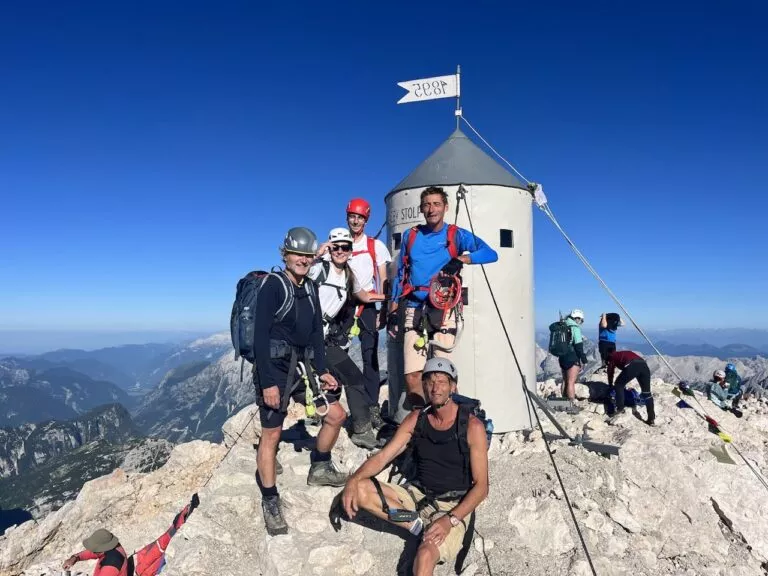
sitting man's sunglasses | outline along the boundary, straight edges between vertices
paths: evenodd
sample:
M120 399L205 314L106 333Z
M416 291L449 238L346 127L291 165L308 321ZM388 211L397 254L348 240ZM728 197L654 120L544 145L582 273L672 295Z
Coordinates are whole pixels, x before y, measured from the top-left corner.
M336 244L331 247L331 251L334 252L351 252L352 250L352 246L348 244Z

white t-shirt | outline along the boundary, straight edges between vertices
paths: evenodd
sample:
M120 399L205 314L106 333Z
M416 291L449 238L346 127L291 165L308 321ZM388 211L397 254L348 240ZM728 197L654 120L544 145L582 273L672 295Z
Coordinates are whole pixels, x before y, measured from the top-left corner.
M368 250L368 237L364 233L353 245L353 254L348 261L348 263L363 290L370 291L374 290L374 271L373 260ZM374 242L374 247L377 267L383 264L388 264L392 259L390 254L384 243L377 239ZM382 287L377 285L376 289L381 291Z
M328 275L324 283L318 288L318 295L323 315L329 318L335 318L340 311L347 300L348 296L346 277L345 270L340 272L331 264L328 271ZM323 272L323 262L317 262L311 267L308 275L312 280L316 280ZM361 289L353 274L353 290L356 292Z

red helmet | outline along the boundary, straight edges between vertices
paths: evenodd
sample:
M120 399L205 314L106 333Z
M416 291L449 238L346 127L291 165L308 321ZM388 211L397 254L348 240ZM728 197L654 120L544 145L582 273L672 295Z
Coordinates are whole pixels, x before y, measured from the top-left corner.
M361 198L355 198L350 201L347 206L346 211L347 214L356 214L361 216L368 220L370 216L371 210L370 204L365 200Z

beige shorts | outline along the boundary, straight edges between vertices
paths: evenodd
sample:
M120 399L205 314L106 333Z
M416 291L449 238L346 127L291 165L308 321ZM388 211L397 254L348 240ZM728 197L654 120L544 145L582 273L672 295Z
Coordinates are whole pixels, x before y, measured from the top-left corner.
M464 524L460 522L458 526L452 527L445 539L439 546L440 562L454 561L461 549L466 529ZM416 510L416 503L424 498L424 494L416 488L410 485L407 490L404 486L393 484L381 484L392 489L397 495L403 509ZM453 501L437 501L439 511L430 504L426 505L419 514L424 524L424 531L426 531L430 524L458 505L459 500Z
M426 362L427 347L419 348L416 345L422 333L416 330L407 330L404 334L404 373L408 374L422 371ZM433 338L440 343L447 346L452 346L456 335L437 332ZM456 329L456 317L452 310L443 323L440 329ZM413 326L414 316L416 309L410 307L406 309L404 326L408 327ZM435 348L434 351L434 356L438 357L451 358L452 354Z

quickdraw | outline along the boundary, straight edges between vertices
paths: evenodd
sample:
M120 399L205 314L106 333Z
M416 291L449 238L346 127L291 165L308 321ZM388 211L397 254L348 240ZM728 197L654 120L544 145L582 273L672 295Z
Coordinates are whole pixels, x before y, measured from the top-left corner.
M316 407L315 394L310 381L308 372L303 362L298 361L296 369L305 386L305 414L310 418L316 415L320 417L326 416L329 410L329 403L325 394L316 375L313 373L317 389L317 398L326 406L323 412L318 405Z

